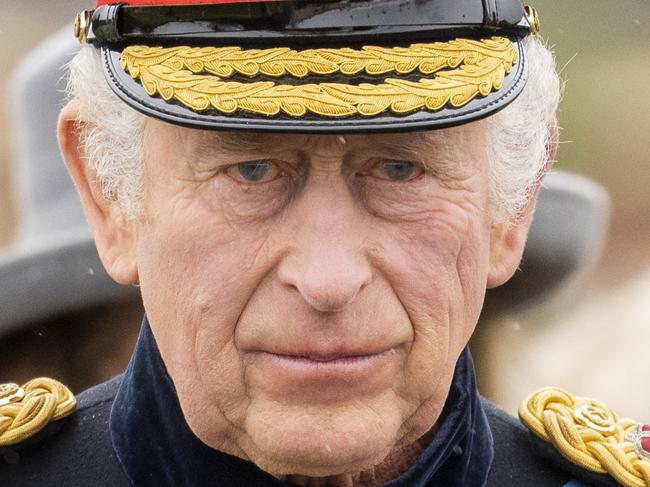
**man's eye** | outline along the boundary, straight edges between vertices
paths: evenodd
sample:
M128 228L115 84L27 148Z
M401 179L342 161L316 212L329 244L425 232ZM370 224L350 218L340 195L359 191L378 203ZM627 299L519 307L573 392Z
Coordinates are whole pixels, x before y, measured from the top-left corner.
M412 162L406 161L389 160L380 162L371 169L370 174L378 178L398 182L408 181L414 179L422 174L422 170L419 166Z
M262 183L271 181L277 178L280 173L280 171L276 165L267 161L251 161L234 165L227 170L228 175L240 182L251 184Z

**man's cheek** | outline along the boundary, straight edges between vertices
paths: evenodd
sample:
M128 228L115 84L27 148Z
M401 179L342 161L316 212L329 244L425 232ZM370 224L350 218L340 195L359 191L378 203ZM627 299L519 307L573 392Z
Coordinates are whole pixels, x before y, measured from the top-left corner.
M414 274L413 278L435 283L443 281L452 289L459 285L464 288L466 282L470 282L480 275L486 264L489 229L481 224L482 220L459 212L457 206L447 205L429 213L426 219L406 224L401 224L395 234L402 254L408 259L408 265L403 267ZM426 286L422 290L426 292Z
M403 281L411 287L410 292L416 294L421 294L423 299L428 299L432 294L439 299L445 296L456 280L456 263L462 247L462 240L453 226L436 214L431 218L413 223L399 225L394 234L393 247L387 252L393 255L392 261L395 273L399 273L398 281ZM415 282L422 284L414 286Z
M230 421L234 423L241 423L245 416L246 408L250 400L245 380L246 375L239 351L235 345L232 334L221 333L218 328L207 328L200 329L197 335L195 352L198 376L204 388L212 398L221 413Z
M446 391L445 377L449 374L451 368L449 356L449 329L445 326L438 326L432 322L426 323L421 322L413 324L417 329L411 349L404 366L403 378L395 388L396 395L402 399L404 417L409 418L404 425L407 430L416 430L422 433L429 429L440 413Z

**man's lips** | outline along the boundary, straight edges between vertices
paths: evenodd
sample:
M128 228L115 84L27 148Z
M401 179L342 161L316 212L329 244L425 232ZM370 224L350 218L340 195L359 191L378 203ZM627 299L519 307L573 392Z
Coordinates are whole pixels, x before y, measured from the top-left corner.
M247 376L252 387L262 390L281 401L303 403L307 401L311 404L345 402L363 396L376 394L389 388L399 368L399 363L396 359L399 353L399 347L369 347L353 349L349 348L324 348L318 349L313 348L289 351L285 349L264 349L247 353Z
M373 354L353 355L317 355L313 354L305 355L283 355L285 356L280 355L280 357L289 359L309 361L310 362L320 362L324 363L339 362L352 362L360 360L374 356L379 354L371 353Z
M290 348L270 347L264 347L257 349L249 350L249 353L272 356L278 359L322 363L352 363L360 360L364 360L394 352L397 346L372 346L360 347L340 346L318 347L303 347Z
M255 353L269 356L281 360L301 362L308 364L339 365L354 364L387 355L393 352L395 348L389 348L377 352L355 353L348 353L344 352L338 353L316 353L312 352L284 353L260 351Z
M350 351L344 350L334 351L330 350L310 351L305 350L296 352L262 350L250 352L249 356L253 362L266 368L288 373L307 378L317 376L322 378L340 376L365 375L370 374L383 364L387 364L397 352L396 347L382 347L384 348L365 351Z

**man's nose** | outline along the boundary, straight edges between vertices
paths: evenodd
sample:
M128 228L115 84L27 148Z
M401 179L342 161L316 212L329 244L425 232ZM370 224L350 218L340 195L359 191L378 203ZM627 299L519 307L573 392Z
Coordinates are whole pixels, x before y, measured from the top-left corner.
M368 238L365 234L363 217L347 187L343 184L337 191L327 190L307 195L304 192L290 218L295 218L294 233L289 236L291 250L279 265L278 276L282 285L298 292L305 302L320 313L332 313L341 311L352 302L372 279L372 270L366 254Z

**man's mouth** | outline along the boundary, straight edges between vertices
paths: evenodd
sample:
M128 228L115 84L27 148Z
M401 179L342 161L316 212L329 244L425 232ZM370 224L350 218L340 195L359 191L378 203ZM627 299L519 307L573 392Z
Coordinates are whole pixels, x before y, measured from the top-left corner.
M259 352L257 353L265 354L276 360L299 364L303 364L311 366L317 365L332 366L351 366L358 365L385 357L394 352L394 347L376 352L358 353L348 353L344 352L336 353L287 353Z
M333 351L309 351L305 350L297 352L275 351L259 351L250 353L249 370L268 387L287 396L300 395L306 391L311 391L310 395L315 401L346 399L357 394L364 394L385 387L390 383L396 364L395 358L398 353L396 346L377 350L361 351L349 351L345 350Z

